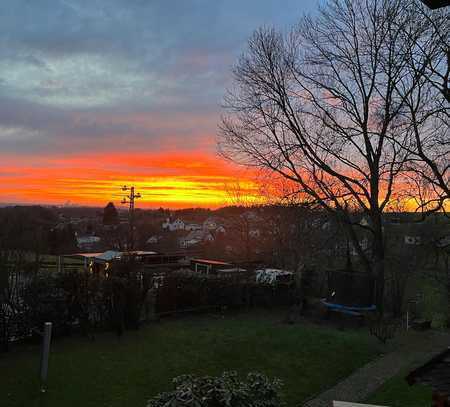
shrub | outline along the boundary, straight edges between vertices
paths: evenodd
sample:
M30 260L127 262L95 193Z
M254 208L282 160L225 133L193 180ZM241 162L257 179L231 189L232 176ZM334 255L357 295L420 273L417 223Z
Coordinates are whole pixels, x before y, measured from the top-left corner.
M32 265L27 261L25 253L21 251L9 250L0 250L0 351L7 351L12 340L21 338L29 335L30 314L29 309L23 300L26 285L29 279L30 269Z
M224 372L221 376L217 377L210 376L198 377L191 375L186 375L180 376L174 379L175 390L161 394L148 401L147 407L253 407L279 407L283 405L280 399L278 392L281 386L281 382L277 379L271 380L262 374L256 373L249 373L244 381L240 380L236 372Z

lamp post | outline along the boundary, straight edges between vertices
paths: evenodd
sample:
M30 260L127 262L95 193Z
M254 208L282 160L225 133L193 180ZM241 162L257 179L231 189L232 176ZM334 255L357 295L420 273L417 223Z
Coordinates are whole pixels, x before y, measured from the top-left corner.
M41 354L40 369L40 377L41 387L40 389L42 393L46 393L46 388L48 373L49 356L50 350L50 346L52 327L52 323L47 321L44 325L44 330L42 336L43 337L42 344Z

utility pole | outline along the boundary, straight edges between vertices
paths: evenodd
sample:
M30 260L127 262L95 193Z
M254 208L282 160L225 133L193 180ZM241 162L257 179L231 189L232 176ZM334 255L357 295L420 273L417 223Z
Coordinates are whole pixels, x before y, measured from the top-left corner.
M127 192L127 195L122 199L121 204L129 204L129 233L127 247L128 251L134 249L134 219L135 199L141 198L141 194L139 192L135 193L135 187L133 186L129 187L125 185L122 187L122 191ZM129 190L129 195L128 193Z

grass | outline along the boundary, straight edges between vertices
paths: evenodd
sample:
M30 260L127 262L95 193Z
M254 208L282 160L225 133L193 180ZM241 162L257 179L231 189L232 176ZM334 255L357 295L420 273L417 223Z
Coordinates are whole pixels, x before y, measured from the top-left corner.
M284 381L284 398L289 406L296 406L310 396L329 387L375 357L378 347L366 332L342 331L309 325L289 325L281 323L282 315L275 313L252 312L223 318L213 315L192 317L175 320L168 320L143 327L140 331L128 332L121 338L109 333L98 334L95 341L77 337L56 340L52 345L47 393L39 395L37 373L39 362L39 347L28 345L0 357L0 370L3 376L0 382L1 406L6 407L26 406L31 407L108 406L112 407L123 406L144 407L147 399L158 393L172 388L171 379L178 375L188 373L203 374L219 374L225 370L236 370L242 374L252 371L260 371L271 377L278 377Z
M376 392L367 400L367 403L390 406L388 407L402 407L406 406L411 407L427 407L431 405L432 391L430 387L422 385L414 385L412 386L408 385L405 379L406 371L401 374L396 376L389 380Z

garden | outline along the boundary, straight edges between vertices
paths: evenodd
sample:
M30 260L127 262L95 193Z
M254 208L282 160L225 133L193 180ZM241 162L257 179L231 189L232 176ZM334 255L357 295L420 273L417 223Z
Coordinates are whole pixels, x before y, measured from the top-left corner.
M208 314L178 318L169 318L143 326L140 330L127 332L121 336L108 332L99 333L93 338L75 336L61 338L52 344L46 393L39 392L38 370L40 349L38 344L21 344L0 357L2 406L9 407L26 406L30 407L111 406L145 406L147 400L161 392L172 390L172 378L184 374L207 375L219 375L226 371L235 371L243 377L250 372L259 372L271 378L279 378L283 383L281 389L282 399L288 406L300 404L310 397L331 386L377 356L380 348L375 339L369 336L365 330L355 330L342 331L306 323L290 325L283 322L286 310L274 311L253 310L248 312Z
M146 268L133 257L125 258L97 267L92 262L87 270L71 267L57 273L35 267L27 261L6 263L11 277L7 281L7 293L11 293L0 310L0 331L6 353L0 355L0 370L7 373L1 382L2 406L126 406L197 406L192 400L203 400L199 405L229 406L238 405L257 405L260 400L268 407L281 406L279 400L289 406L299 405L334 385L380 355L398 348L399 327L392 320L366 315L366 323L352 315L328 315L320 304L313 301L318 296L311 287L311 272L304 271L300 277L276 281L257 281L251 272L218 275L197 273L186 269L172 271ZM409 399L429 399L430 390L417 387L411 390L400 375L390 380L369 399L376 404L398 406ZM41 338L38 332L45 321L53 321L49 376L43 393L38 374L40 362ZM174 404L170 401L179 396L190 401ZM205 393L214 398L211 404L204 403ZM235 400L254 400L251 404Z

